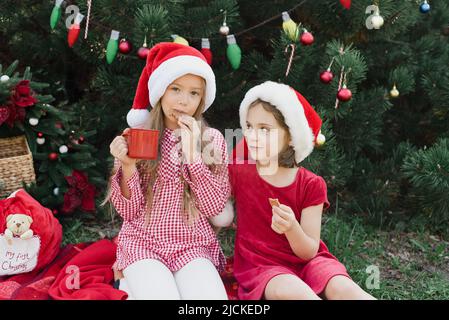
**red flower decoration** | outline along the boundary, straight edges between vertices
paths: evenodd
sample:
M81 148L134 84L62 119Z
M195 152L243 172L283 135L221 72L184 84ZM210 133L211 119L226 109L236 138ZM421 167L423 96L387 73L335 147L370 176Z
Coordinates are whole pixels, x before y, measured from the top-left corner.
M0 106L0 125L1 125L9 119L9 107L7 106Z
M88 182L88 177L82 172L74 169L71 176L66 176L65 178L70 187L68 191L64 195L64 201L63 206L61 211L64 213L69 213L73 212L76 208L80 207L84 211L91 212L95 211L95 197L96 191L94 186Z
M29 85L29 80L21 80L16 86L11 97L12 102L17 106L20 107L28 107L34 105L38 100L34 97L34 93L31 89Z
M10 102L8 102L5 106L1 106L0 109L0 125L5 122L11 129L14 125L15 121L18 121L23 122L25 119L26 111L22 108L20 108Z

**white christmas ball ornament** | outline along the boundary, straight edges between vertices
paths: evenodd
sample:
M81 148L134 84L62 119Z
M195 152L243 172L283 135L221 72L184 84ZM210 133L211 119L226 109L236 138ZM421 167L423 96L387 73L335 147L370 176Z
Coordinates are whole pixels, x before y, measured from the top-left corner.
M62 155L63 154L68 152L68 147L65 145L63 145L59 147L59 151Z
M2 75L0 78L0 82L4 83L5 82L6 82L11 78L7 75Z
M227 36L229 34L230 30L228 26L227 27L226 23L222 23L224 24L220 27L219 31L221 35Z
M36 141L39 145L43 145L45 142L45 138L37 138Z
M36 118L30 118L29 120L29 124L32 126L36 126L39 122L40 121Z
M55 189L54 187L53 193L55 196L59 195L59 189L57 186Z
M380 27L382 27L384 23L384 20L382 16L378 14L379 15L374 15L371 20L372 25L374 29L380 29Z

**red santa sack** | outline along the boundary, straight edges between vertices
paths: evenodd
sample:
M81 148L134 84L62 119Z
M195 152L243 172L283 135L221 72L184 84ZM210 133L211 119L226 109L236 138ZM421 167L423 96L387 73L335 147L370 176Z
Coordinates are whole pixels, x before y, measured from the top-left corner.
M34 241L37 245L33 248L38 252L37 257L37 261L32 261L32 270L23 269L27 271L22 272L18 269L21 261L25 261L26 265L27 254L26 250L22 254L14 246L2 245L0 260L0 267L3 271L2 276L8 275L8 267L11 269L10 275L23 273L24 274L31 272L36 274L40 271L54 259L59 251L62 240L62 227L59 222L54 216L51 210L43 206L24 190L20 189L7 198L0 201L0 236L4 237L7 223L7 217L11 214L22 214L29 215L33 220L29 228L33 231L33 239L28 239L28 241ZM21 238L14 238L15 244L22 245Z

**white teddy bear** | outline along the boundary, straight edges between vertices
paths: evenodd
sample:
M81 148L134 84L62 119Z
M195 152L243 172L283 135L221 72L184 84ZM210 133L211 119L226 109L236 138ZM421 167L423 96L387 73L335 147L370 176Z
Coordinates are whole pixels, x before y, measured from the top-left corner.
M11 214L6 217L7 226L4 235L7 240L11 245L11 241L14 236L20 236L21 239L28 239L33 236L33 232L30 228L31 224L32 224L33 220L29 215L21 214Z

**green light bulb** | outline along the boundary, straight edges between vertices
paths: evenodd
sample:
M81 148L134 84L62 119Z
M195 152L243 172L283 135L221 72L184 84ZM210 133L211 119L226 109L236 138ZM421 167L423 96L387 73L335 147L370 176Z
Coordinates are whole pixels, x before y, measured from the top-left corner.
M230 63L233 69L236 70L239 68L241 61L241 50L239 46L237 45L236 40L234 35L228 35L227 38L228 47L227 48L227 56Z
M107 45L106 54L106 59L109 65L110 64L114 61L118 51L118 45L119 31L113 30L111 31L111 35Z
M60 18L61 14L61 5L63 1L64 0L56 0L55 5L53 8L50 19L50 23L51 29L53 29L57 26L56 25Z

